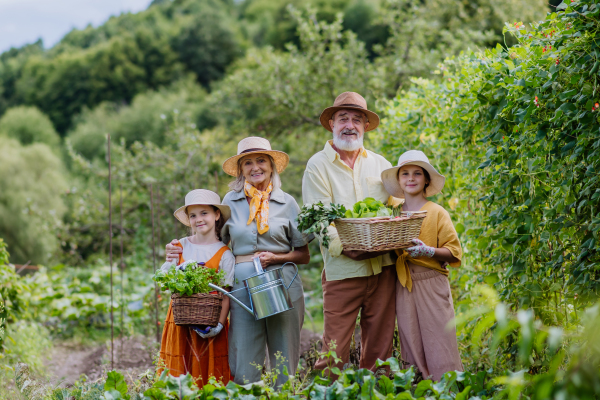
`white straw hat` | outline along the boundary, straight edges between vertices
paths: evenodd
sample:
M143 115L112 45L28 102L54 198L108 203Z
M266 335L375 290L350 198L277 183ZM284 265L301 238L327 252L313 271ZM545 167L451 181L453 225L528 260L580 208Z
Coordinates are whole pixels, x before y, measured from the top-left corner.
M222 203L218 194L212 191L203 189L197 189L189 192L185 197L185 205L177 209L174 213L175 217L186 226L190 226L189 218L186 212L186 207L194 205L211 205L217 207L221 212L221 216L225 221L231 217L231 211L229 206L220 204Z
M427 157L422 151L416 150L409 150L402 154L399 158L397 166L384 170L381 174L381 178L384 186L388 193L393 196L399 198L405 198L404 193L400 186L398 178L398 170L405 165L416 165L421 167L429 173L431 180L426 190L426 196L432 196L441 192L445 183L445 177L438 173L438 172L430 163Z
M223 163L223 171L232 176L237 177L238 173L238 160L241 158L251 154L261 153L270 155L274 160L278 174L281 173L287 166L289 162L289 156L285 152L274 150L272 150L270 142L266 139L261 137L248 137L241 140L238 144L238 150L237 155L229 158Z

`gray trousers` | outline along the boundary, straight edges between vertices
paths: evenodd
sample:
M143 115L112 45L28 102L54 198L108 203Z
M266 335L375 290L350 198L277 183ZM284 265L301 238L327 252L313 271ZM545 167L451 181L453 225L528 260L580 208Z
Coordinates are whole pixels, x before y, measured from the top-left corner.
M234 377L234 382L241 384L260 381L262 369L265 359L266 350L268 350L269 362L272 370L277 368L280 372L276 382L277 387L287 381L288 377L283 374L283 366L286 366L290 376L295 374L300 357L300 332L303 326L305 307L301 281L298 276L290 289L290 293L294 309L257 321L253 316L233 301L230 302L229 353L229 362L231 373ZM249 262L235 265L235 278L233 290L244 288L243 279L255 274L253 264ZM246 305L251 304L246 290L240 290L232 294ZM294 270L288 266L284 270L284 282L288 285L294 273L287 270ZM276 358L276 353L281 353L283 361ZM277 268L281 266L270 266L267 270Z

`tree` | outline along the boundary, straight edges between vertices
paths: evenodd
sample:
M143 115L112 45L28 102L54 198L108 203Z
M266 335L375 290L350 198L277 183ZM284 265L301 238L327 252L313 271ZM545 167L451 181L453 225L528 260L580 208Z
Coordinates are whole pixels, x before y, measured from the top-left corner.
M4 238L11 251L11 263L23 263L30 261L34 264L48 262L52 253L58 249L59 241L55 234L60 225L65 210L65 206L62 198L67 188L65 172L61 161L45 143L35 143L25 147L12 138L0 137L0 151L2 158L0 165L0 237Z
M52 148L57 149L60 141L59 136L55 130L49 118L35 107L19 106L9 109L0 119L0 136L11 137L18 140L22 145L29 145L35 143L44 143L48 145Z

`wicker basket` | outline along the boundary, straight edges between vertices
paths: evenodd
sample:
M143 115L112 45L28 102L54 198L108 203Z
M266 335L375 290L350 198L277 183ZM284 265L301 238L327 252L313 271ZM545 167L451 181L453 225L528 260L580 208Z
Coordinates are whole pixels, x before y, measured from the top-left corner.
M179 294L174 294L171 296L174 321L176 325L203 325L214 326L218 325L220 315L222 307L223 296L219 293L200 293L189 296L183 296Z
M402 218L379 217L369 218L342 218L334 221L335 225L344 248L346 250L379 251L390 250L410 247L414 245L410 239L418 238L423 220L426 216L426 211L420 211L418 212L402 212Z

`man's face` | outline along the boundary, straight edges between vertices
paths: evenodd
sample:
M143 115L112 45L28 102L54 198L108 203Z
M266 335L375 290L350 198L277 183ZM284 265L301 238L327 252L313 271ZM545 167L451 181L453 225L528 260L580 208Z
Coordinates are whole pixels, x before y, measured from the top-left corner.
M357 110L347 109L343 109L336 112L333 117L329 122L333 132L333 138L335 147L341 150L348 151L354 151L360 149L363 145L364 130L369 126L369 124L364 113Z

